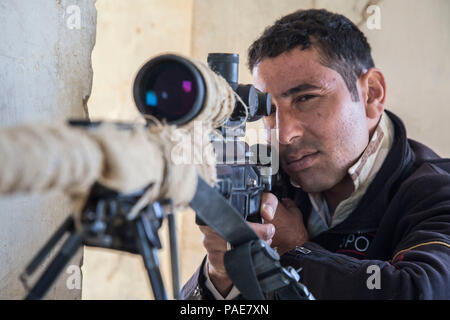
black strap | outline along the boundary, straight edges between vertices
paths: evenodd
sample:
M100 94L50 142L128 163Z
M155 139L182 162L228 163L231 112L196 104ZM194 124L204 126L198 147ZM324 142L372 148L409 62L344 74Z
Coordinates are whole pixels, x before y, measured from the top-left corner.
M248 225L241 215L231 206L229 204L224 197L211 187L200 177L198 177L197 189L193 199L190 202L192 209L196 211L198 217L232 245L236 247L244 243L254 240L258 240L259 238L253 230Z
M264 300L265 298L257 279L254 269L251 252L253 241L251 241L237 247L232 250L226 252L224 259L226 270L228 274L233 281L234 285L238 288L244 297L249 300Z
M279 256L264 244L239 213L228 203L224 197L206 183L202 178L198 177L198 181L196 193L190 203L191 207L195 210L198 217L209 226L223 238L235 247L231 250L226 252L224 259L226 270L233 283L239 290L245 299L252 300L264 300L265 296L258 280L256 269L266 269L278 272L278 277L268 286L271 288L276 288L275 298L286 299L305 299L304 291L308 292L304 286L299 284L288 275L289 271L283 268L279 264ZM269 256L268 260L257 258L259 254L263 254L263 248ZM254 266L254 256L258 266ZM261 270L263 275L268 272ZM287 286L293 287L291 288L282 289ZM273 291L267 288L267 292Z

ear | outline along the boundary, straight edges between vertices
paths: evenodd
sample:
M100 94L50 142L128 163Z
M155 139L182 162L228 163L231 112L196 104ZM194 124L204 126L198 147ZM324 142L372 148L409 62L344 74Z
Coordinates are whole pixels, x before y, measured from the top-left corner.
M369 121L378 121L384 109L386 98L386 86L385 79L383 73L379 70L375 68L371 68L364 74L360 77L359 81L361 89L363 102L364 102L366 111L366 115Z

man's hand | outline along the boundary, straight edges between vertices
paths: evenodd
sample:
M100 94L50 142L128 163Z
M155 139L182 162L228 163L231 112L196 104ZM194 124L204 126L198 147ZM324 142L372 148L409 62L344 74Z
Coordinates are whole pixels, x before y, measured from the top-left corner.
M264 193L262 197L260 213L263 220L263 224L254 223L248 222L249 225L261 239L265 240L270 245L277 248L279 254L281 255L287 251L301 245L308 240L308 235L304 225L302 215L291 199L284 199L280 204L277 198L270 193ZM210 279L217 290L224 296L228 294L232 287L232 282L226 272L224 264L224 256L227 249L227 242L208 226L198 226L203 234L203 244L208 253L207 257L209 267L208 271Z
M264 223L270 223L274 225L276 230L275 234L272 240L271 246L277 248L278 253L281 255L297 246L300 246L308 240L308 234L303 222L303 215L292 200L287 198L283 199L279 202L275 195L268 193L264 193L262 197L261 206L261 213Z
M210 280L219 293L224 297L228 294L232 287L232 283L226 271L224 264L224 256L227 249L227 242L221 237L209 226L198 226L203 234L203 244L207 252L207 256L209 268L208 271ZM266 240L269 245L272 240L271 240L275 232L275 227L271 224L262 224L247 222L250 226L261 239Z

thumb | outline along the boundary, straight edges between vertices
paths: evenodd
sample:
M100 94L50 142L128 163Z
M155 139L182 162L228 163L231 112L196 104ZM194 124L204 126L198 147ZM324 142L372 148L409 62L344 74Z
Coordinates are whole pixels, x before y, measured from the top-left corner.
M278 204L278 200L276 196L271 193L263 193L261 199L261 207L260 211L261 215L265 222L266 221L272 221L274 218L275 214Z

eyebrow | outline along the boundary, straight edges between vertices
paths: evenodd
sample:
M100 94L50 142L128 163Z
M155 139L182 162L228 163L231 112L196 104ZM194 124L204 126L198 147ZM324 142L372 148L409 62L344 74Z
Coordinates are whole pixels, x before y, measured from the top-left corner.
M322 88L311 84L306 83L308 84L302 84L291 88L281 94L282 97L288 97L294 94L304 91L316 89L320 89Z

